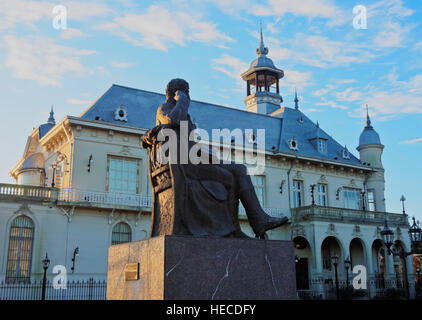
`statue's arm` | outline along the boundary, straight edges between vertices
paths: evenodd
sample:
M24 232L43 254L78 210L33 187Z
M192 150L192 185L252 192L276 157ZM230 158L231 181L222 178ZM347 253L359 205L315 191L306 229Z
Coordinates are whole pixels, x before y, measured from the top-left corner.
M185 93L178 91L179 99L174 107L169 110L161 105L157 111L157 124L167 124L179 126L180 121L188 121L188 112L190 101L189 97Z

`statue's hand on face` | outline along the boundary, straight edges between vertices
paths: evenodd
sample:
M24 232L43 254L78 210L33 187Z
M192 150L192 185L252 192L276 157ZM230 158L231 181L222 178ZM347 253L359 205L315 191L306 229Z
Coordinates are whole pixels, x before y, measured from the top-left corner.
M189 94L183 91L179 90L178 89L175 93L174 101L175 99L175 101L179 101L179 99L184 99L188 101L189 103L190 99Z

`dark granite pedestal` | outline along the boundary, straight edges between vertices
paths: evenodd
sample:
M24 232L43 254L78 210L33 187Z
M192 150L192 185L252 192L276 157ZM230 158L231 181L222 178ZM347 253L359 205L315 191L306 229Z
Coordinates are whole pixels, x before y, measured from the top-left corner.
M161 236L145 240L117 245L109 247L107 286L107 299L140 300L148 299L157 300L193 300L203 300L296 299L296 288L294 254L293 242L289 241L228 238L200 238L185 236Z

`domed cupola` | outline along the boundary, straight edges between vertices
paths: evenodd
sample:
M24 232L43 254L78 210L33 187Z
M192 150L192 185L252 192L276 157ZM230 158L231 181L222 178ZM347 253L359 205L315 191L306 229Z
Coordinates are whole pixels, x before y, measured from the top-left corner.
M377 168L382 168L382 164L381 160L382 152L384 147L381 143L380 137L371 124L368 109L367 110L367 115L364 129L359 138L359 145L357 148L360 154L360 159L363 165L371 166Z
M264 114L269 114L280 108L280 105L283 100L279 93L279 79L284 78L284 71L275 67L273 62L267 55L269 51L267 47L266 48L263 41L262 26L261 24L260 31L260 41L259 46L256 50L257 58L252 61L248 70L241 74L242 79L247 83L247 96L244 101L248 111Z
M369 113L367 111L367 118L365 122L366 125L364 129L359 138L359 146L361 146L375 144L381 145L379 134L376 132L371 124L371 121L369 117Z
M367 199L371 199L372 203L371 206L367 206L365 207L372 211L376 211L385 212L386 209L385 204L385 183L384 170L382 162L382 155L384 147L381 143L380 137L371 124L371 121L369 115L368 106L366 106L367 110L367 115L364 129L359 138L359 146L357 147L362 165L367 166L373 169L375 171L368 175L364 187L367 194Z
M18 184L24 185L43 186L44 179L45 175L45 171L44 156L42 153L34 153L26 158L18 170L18 179L17 177Z

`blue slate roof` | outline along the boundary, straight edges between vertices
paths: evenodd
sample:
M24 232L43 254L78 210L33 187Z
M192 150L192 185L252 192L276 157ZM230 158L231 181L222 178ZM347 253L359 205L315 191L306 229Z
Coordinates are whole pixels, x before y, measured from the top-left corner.
M50 123L46 123L39 126L39 139L41 139L44 135L48 133L50 129L51 129L56 125L51 123Z
M266 129L266 149L270 151L278 151L321 159L327 159L357 165L362 163L350 153L350 160L343 159L340 154L343 147L308 118L299 110L284 107L282 118L250 112L243 110L192 100L189 109L191 117L198 127L207 131L211 138L211 130L225 128L232 130L237 128L242 130L249 129ZM121 125L149 129L155 126L155 118L157 107L165 101L165 95L148 91L120 86L114 84L88 109L79 117L90 120L99 120ZM317 129L322 138L327 138L327 154L319 153L310 140L315 136ZM114 119L114 112L119 106L123 106L127 111L127 123ZM286 141L294 136L298 142L299 152L290 150ZM300 117L304 121L299 121Z
M272 60L266 56L265 55L261 55L252 61L250 65L250 69L255 68L259 68L266 67L275 69L276 68Z
M322 159L328 159L344 163L361 165L361 163L359 159L350 153L350 160L343 159L341 153L344 148L345 147L341 145L313 122L303 113L298 109L289 108L285 107L283 113L283 122L281 139L278 151L289 153L302 155ZM311 141L312 140L318 137L326 140L327 146L327 153L320 153ZM293 137L297 140L299 151L291 151L287 141Z

